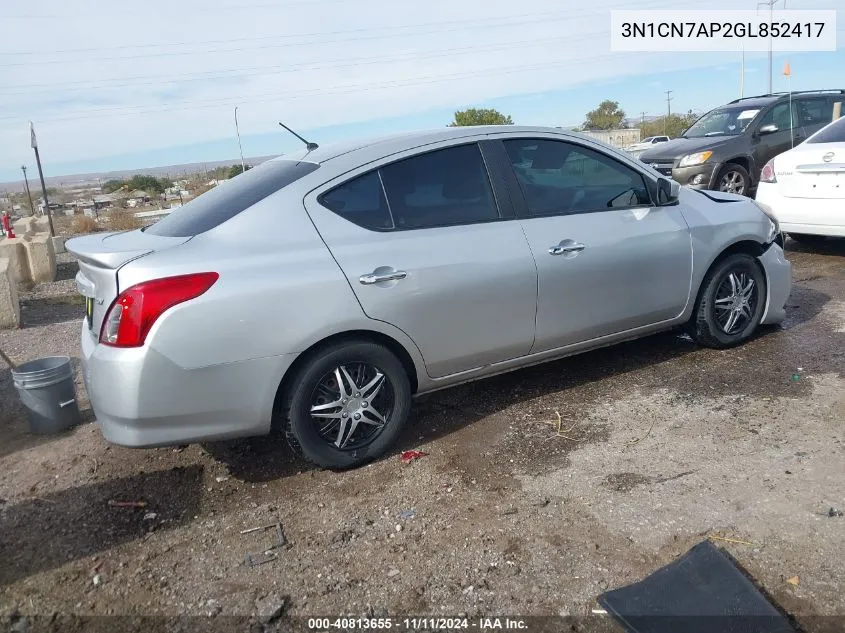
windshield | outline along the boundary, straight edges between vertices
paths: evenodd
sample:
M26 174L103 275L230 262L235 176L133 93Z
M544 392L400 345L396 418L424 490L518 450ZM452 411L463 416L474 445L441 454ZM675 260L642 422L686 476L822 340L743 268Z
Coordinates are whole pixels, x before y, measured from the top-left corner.
M843 117L823 128L806 140L806 143L810 144L821 143L841 143L845 142L845 117Z
M722 108L709 112L692 125L684 134L683 138L698 138L714 136L733 136L741 134L756 117L760 113L760 108Z

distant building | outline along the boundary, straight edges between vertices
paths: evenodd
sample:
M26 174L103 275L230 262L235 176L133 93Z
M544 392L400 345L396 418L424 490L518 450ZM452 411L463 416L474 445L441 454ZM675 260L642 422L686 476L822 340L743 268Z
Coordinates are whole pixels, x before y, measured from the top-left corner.
M600 141L604 143L620 149L640 141L642 135L637 127L633 129L595 130L586 130L579 132L582 134Z

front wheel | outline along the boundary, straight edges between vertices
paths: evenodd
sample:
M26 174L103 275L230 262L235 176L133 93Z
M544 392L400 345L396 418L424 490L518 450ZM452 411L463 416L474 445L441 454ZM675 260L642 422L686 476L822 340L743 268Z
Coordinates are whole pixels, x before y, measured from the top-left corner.
M727 348L744 342L754 333L762 318L767 294L765 276L754 257L739 252L729 256L717 263L705 277L690 326L692 337L702 345L715 348Z
M748 171L740 165L732 163L727 163L721 170L719 174L717 186L719 191L748 196L749 192L750 179Z
M380 456L396 441L407 419L411 403L411 392L409 380L402 364L390 350L376 343L358 341L340 343L324 349L308 360L294 378L285 401L283 413L286 418L285 433L291 447L310 461L324 468L343 469L361 465Z

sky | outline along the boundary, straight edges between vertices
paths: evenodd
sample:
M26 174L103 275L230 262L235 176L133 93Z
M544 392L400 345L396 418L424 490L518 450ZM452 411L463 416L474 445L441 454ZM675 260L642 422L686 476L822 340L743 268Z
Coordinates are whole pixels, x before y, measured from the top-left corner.
M611 53L609 12L613 9L701 9L699 0L522 0L427 0L423 2L384 0L146 0L141 4L83 0L31 0L26 3L0 2L0 182L18 179L22 163L35 171L27 121L34 120L46 176L238 158L234 113L236 107L245 157L284 153L297 148L298 141L278 128L279 120L320 144L355 137L447 125L456 109L473 106L498 108L520 124L560 126L577 125L603 98L617 100L629 116L666 113L666 90L671 90L671 111L706 110L740 96L740 53ZM773 86L776 91L789 87L781 71L787 59L792 67L791 89L845 88L845 9L841 0L790 0L790 9L837 9L837 48L835 52L775 54ZM766 52L746 55L745 95L767 91L768 65ZM757 3L715 0L706 5L711 9L754 9Z

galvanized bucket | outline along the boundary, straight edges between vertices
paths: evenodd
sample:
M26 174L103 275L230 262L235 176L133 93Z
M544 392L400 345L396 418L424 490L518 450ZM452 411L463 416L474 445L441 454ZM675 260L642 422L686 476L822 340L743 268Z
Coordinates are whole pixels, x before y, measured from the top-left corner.
M30 432L37 434L49 434L58 432L79 424L81 419L77 402L70 358L65 355L34 360L20 365L11 371L14 384L18 391L21 399L27 410Z

